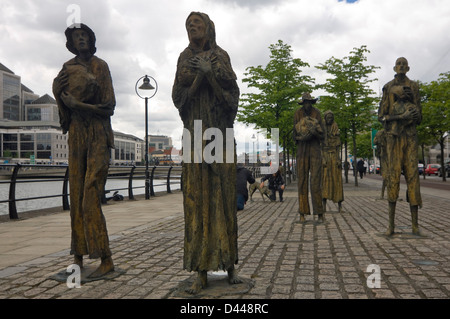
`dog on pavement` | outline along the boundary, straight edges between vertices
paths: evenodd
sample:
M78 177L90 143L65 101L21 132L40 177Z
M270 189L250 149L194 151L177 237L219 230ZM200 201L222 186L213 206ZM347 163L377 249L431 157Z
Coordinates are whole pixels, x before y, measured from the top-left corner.
M261 183L257 181L254 183L249 185L249 198L251 202L253 201L252 196L258 189L262 197L263 201L265 201L264 195L270 200L272 201L271 197L270 199L271 193L266 184L261 188Z

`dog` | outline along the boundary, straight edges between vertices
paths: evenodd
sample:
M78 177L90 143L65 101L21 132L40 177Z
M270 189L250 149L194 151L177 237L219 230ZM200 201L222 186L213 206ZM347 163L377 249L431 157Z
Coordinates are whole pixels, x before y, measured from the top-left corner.
M261 183L257 181L254 183L249 185L249 197L251 202L253 201L252 196L258 189L262 197L263 201L265 201L264 195L270 200L272 201L271 197L270 199L271 193L271 192L266 185L266 183L261 189Z

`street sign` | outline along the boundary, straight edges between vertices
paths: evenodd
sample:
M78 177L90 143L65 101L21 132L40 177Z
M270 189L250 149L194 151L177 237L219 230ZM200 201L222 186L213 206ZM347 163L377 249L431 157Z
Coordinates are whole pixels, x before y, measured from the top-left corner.
M372 149L376 149L376 144L375 146L374 141L375 135L376 135L378 131L372 128L371 133Z

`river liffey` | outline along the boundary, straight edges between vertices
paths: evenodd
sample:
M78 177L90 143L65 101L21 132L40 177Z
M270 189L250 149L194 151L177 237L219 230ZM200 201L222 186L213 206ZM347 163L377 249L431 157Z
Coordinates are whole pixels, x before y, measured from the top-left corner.
M25 183L17 183L16 188L16 199L32 198L46 196L61 195L63 188L63 181L40 182L28 181ZM62 196L58 196L58 197L18 201L16 202L17 212L20 213L29 211L63 206L62 200ZM115 190L122 189L117 192L124 197L128 197L128 179L108 179L105 189L107 190ZM141 179L135 179L133 182L133 193L135 196L145 194L145 180ZM10 184L8 183L2 183L0 186L0 200L8 200ZM154 179L154 192L163 192L167 190L166 184L166 180L158 180ZM0 203L0 215L8 215L8 203ZM170 186L172 190L180 189L179 180L172 180ZM105 195L107 198L112 196L115 191L111 191Z

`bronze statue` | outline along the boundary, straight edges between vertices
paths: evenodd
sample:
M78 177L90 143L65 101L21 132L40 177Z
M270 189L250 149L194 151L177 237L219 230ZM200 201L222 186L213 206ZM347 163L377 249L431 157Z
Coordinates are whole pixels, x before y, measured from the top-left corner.
M95 43L96 39L93 31L87 25L81 24L77 27L73 26L66 29L65 33L67 41L66 48L77 56L64 64L53 84L53 92L58 105L61 125L64 133L69 132L69 173L70 195L70 211L72 231L71 248L71 253L74 257L74 263L83 267L83 255L87 255L91 258L101 258L101 265L88 277L93 278L101 277L114 270L114 266L110 249L106 223L101 207L101 200L108 173L110 154L110 148L113 148L113 133L110 120L115 108L115 97L110 73L107 63L94 55L96 51Z
M297 145L298 192L299 200L299 204L300 222L305 222L305 214L310 214L310 208L308 198L308 193L309 175L311 175L311 193L313 210L313 214L318 216L318 222L324 222L324 213L322 199L322 157L321 144L324 138L324 127L320 111L312 106L316 103L317 99L313 99L309 93L304 93L301 101L297 102L303 106L297 110L294 116L294 140Z
M236 275L234 265L238 262L237 239L236 171L236 155L234 149L231 155L232 163L226 161L228 149L223 141L223 163L202 161L190 163L183 162L183 175L182 189L184 197L185 230L184 253L184 270L198 272L198 278L186 292L197 294L207 283L207 271L227 270L230 284L242 282ZM201 121L201 133L210 128L217 128L225 136L226 128L233 128L239 101L239 90L228 54L216 44L215 26L206 13L192 12L186 20L186 27L189 39L189 46L181 53L177 63L177 69L172 94L173 101L178 110L185 129L194 134L194 121ZM193 138L191 145L192 158L197 150ZM202 150L208 145L208 141L202 140ZM187 150L183 140L183 153Z
M342 165L340 157L340 135L338 126L334 119L334 115L332 111L327 111L323 113L326 126L325 133L325 138L323 144L322 153L323 175L322 193L324 212L326 209L326 203L327 199L332 200L333 202L338 204L339 212L342 212L342 203L344 199L342 177Z
M379 120L383 123L386 136L385 157L382 163L384 164L383 173L387 188L387 197L389 204L389 225L385 235L389 236L394 234L394 226L396 202L398 198L400 185L400 178L403 171L407 184L407 195L410 206L412 221L412 233L419 236L418 215L418 207L422 205L420 190L418 166L418 143L416 127L421 121L422 117L418 83L409 79L406 74L409 70L408 61L402 57L397 59L394 69L396 73L395 78L383 87L383 93L378 113Z

